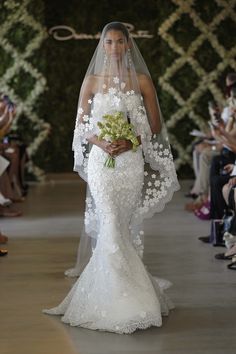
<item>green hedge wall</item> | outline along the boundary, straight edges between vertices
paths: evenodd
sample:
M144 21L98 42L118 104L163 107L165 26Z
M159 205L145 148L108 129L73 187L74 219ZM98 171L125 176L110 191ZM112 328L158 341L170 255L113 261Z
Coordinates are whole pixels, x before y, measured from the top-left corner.
M116 20L131 23L138 29L147 30L155 37L151 39L137 39L137 43L149 68L156 86L164 118L166 122L178 108L178 104L173 97L159 86L158 79L175 60L179 57L158 34L158 28L178 7L177 1L167 0L135 0L118 1L95 0L85 1L69 0L65 1L59 0L32 0L28 6L28 10L36 20L41 22L48 29L53 26L62 24L72 27L78 32L94 34L103 28L106 23ZM48 36L40 47L30 59L32 63L47 78L47 90L40 97L35 104L35 109L40 117L51 124L51 134L40 147L34 157L34 162L47 172L63 172L72 170L73 160L71 145L78 98L81 83L93 52L97 44L97 40L80 40L56 41L52 36ZM198 34L199 30L193 26L188 14L181 17L169 31L183 48L187 48ZM186 99L195 88L200 79L189 65L185 65L172 79L172 84L181 94ZM214 69L221 59L206 41L196 53L197 61L209 72ZM194 8L205 23L209 23L221 9L216 0L205 1L195 0ZM235 23L231 18L222 23L217 30L218 39L229 50L236 44L235 33ZM185 147L191 144L190 130L195 127L194 123L186 116L170 130ZM12 29L8 36L20 50L24 50L24 42L29 40L34 34L19 26ZM207 107L207 101L213 97L208 89L196 104L196 110L205 122L208 118ZM27 91L31 89L31 81L21 78L21 82L11 83L23 98ZM0 45L0 75L11 63L11 59ZM234 69L229 66L217 77L217 84L223 92L225 74ZM31 128L22 115L19 121L19 130L29 130L28 139L30 139ZM191 175L191 167L187 164L180 167L179 174L184 177ZM0 13L0 20L4 21L8 11L1 4ZM173 150L176 155L178 154L173 145Z
M62 42L56 41L53 37L49 37L44 44L44 48L47 59L47 79L49 89L46 96L45 106L48 118L52 126L52 134L51 136L52 142L48 140L47 149L52 146L51 152L46 161L42 162L47 170L60 171L64 170L70 171L72 167L72 161L71 144L80 86L87 68L98 42L97 40L73 40ZM67 2L54 0L49 2L45 2L45 21L47 28L60 24L64 24L72 27L78 32L94 34L102 30L105 24L114 20L133 23L137 29L147 29L152 33L156 33L156 24L157 2L152 0L148 2L148 7L145 2L139 0L135 2L135 6L133 1L124 1L118 2L113 0L109 1L69 1ZM145 59L150 63L154 60L155 53L148 42L152 41L143 39L137 41L144 53L147 48L149 53ZM145 12L145 17L141 20L139 15Z

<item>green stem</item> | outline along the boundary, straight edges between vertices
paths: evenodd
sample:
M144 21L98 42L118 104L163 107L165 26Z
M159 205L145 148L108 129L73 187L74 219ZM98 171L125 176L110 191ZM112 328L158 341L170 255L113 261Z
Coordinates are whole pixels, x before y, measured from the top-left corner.
M105 161L104 166L110 168L115 168L115 158L113 158L113 157L109 155Z

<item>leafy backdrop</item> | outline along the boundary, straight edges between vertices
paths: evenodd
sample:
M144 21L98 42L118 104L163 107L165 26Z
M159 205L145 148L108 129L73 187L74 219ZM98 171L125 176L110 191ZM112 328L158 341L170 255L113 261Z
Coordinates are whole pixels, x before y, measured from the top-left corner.
M9 94L18 103L18 115L15 128L29 144L33 163L30 167L33 174L40 175L40 169L49 172L71 171L73 166L71 148L72 134L80 85L93 52L97 44L97 40L80 40L58 41L48 34L48 29L53 26L62 24L72 27L78 32L95 34L108 22L116 20L131 23L138 29L147 30L155 36L151 39L136 39L151 72L159 97L163 114L167 123L177 167L181 176L189 176L191 172L191 137L188 132L194 128L204 128L208 119L207 103L210 98L223 102L224 79L227 72L236 71L235 57L236 51L235 23L236 19L236 0L211 0L207 1L193 0L135 0L118 1L76 0L3 0L0 4L0 18L1 22L0 35L0 90Z

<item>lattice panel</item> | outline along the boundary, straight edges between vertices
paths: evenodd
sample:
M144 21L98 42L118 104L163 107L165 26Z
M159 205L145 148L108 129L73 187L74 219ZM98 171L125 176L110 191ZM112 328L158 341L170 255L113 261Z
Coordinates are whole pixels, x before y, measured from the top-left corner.
M29 120L29 124L32 126L33 132L32 136L34 136L33 140L30 144L28 150L29 153L32 157L38 149L41 143L45 140L49 133L50 125L37 115L35 111L34 106L38 98L44 91L46 87L46 79L39 71L29 60L38 48L40 48L42 42L47 36L46 30L43 27L28 11L29 0L15 1L17 0L6 0L2 6L6 10L8 15L1 24L0 33L0 48L4 55L8 57L8 66L3 74L0 78L0 85L1 91L7 93L17 105L17 115L14 128L17 128L19 115L23 114ZM20 97L16 86L14 82L19 75L20 79L20 84L23 85L25 80L31 84L29 91L25 97ZM11 33L15 30L16 26L24 28L24 40L20 41L16 38L15 42L9 38ZM43 175L42 171L31 162L29 166L30 171L39 178ZM23 48L19 47L20 42L23 43Z
M159 28L159 34L162 38L177 55L176 60L170 65L159 79L159 83L163 90L167 91L178 104L178 108L171 116L167 123L168 130L173 130L177 124L188 117L191 121L201 129L207 128L204 119L197 113L196 104L203 94L209 91L217 102L224 103L224 98L222 92L217 85L216 81L227 67L231 67L232 71L236 71L236 64L235 60L236 52L236 47L234 37L234 33L228 34L232 39L233 44L230 48L226 48L217 36L217 29L225 20L236 23L236 14L235 12L236 0L215 0L215 6L220 9L215 15L210 22L205 23L194 7L196 1L192 0L170 0L175 4L176 8L172 14L163 22ZM191 20L192 24L197 30L197 35L191 42L189 46L185 48L178 43L175 37L171 32L177 22L187 15ZM174 78L186 65L190 66L192 71L196 74L198 78L195 88L189 93L188 97L183 97L183 94L174 85ZM191 144L184 146L180 138L177 138L174 134L169 132L171 142L173 147L178 152L178 156L176 160L176 168L186 164L191 164L192 159L191 154ZM217 62L213 70L209 71L204 67L204 63L197 59L197 52L207 42L211 46L210 50L214 51L217 58Z

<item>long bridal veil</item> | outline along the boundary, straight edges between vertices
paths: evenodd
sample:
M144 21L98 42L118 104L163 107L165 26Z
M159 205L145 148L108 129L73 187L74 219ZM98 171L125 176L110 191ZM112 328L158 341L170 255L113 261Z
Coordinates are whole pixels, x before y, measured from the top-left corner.
M144 181L141 195L135 211L130 222L131 241L142 258L144 233L142 229L142 223L145 218L153 217L154 213L162 211L166 203L170 201L174 193L179 187L167 132L156 93L151 98L152 106L147 106L141 92L140 83L143 79L148 80L153 85L150 74L143 58L133 39L128 32L124 31L125 50L121 53L108 55L103 46L108 45L106 36L112 25L108 24L103 30L100 40L90 63L82 85L80 93L73 141L74 161L74 170L87 182L87 166L91 147L87 139L92 136L100 134L97 123L101 115L100 106L104 111L104 100L107 101L107 114L112 114L120 110L126 119L133 124L136 134L140 136L145 164ZM65 274L69 276L78 276L84 268L91 255L91 251L95 248L98 235L99 224L98 211L87 185L85 220L84 229L81 234L76 263L75 267L66 271ZM157 106L157 114L161 128L160 133L152 135L153 113ZM88 96L87 89L90 84L93 88L93 94ZM114 28L114 22L111 27Z

